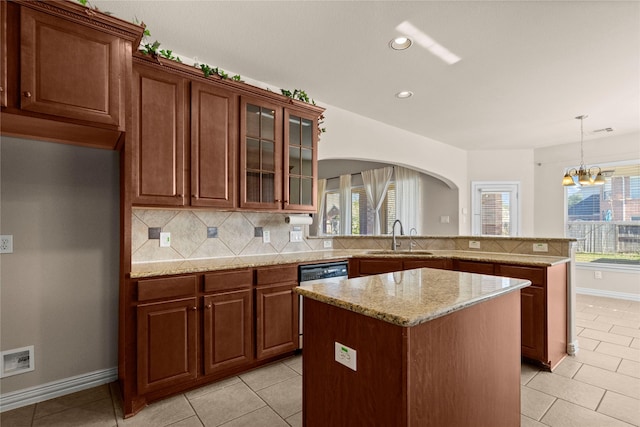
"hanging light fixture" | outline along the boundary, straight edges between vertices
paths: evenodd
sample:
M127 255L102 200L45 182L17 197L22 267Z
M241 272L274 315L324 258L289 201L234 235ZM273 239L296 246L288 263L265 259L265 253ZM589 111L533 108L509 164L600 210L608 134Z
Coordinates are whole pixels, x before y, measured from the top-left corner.
M581 138L580 142L581 158L579 169L573 168L566 170L562 182L563 186L574 186L578 185L583 186L602 185L606 182L599 166L585 167L584 160L583 141L584 137L583 126L583 120L589 116L586 115L576 116L575 118L580 120Z

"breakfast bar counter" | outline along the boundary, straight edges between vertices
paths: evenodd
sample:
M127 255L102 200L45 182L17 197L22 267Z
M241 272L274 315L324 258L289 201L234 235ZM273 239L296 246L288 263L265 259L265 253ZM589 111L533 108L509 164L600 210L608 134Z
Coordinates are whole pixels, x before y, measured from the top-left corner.
M351 279L327 279L299 287L295 291L304 296L303 353L303 425L442 426L511 426L520 424L520 292L515 292L531 284L525 280L424 268Z

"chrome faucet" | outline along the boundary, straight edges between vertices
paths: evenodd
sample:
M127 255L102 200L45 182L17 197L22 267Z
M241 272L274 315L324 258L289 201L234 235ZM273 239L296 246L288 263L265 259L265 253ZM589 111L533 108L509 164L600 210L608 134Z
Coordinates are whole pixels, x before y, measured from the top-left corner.
M399 245L399 243L396 243L396 236L395 232L396 228L396 224L400 224L400 235L404 235L403 227L401 221L398 219L396 219L393 224L392 229L392 250L395 251Z
M416 228L412 228L410 229L409 238L409 249L411 252L413 248L416 244L415 240L414 242L413 240L413 236L417 236L417 232Z

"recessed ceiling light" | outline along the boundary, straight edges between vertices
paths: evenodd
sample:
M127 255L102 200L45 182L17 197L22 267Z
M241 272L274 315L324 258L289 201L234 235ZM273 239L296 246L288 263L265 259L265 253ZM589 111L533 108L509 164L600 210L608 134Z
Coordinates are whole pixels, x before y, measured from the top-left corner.
M405 99L409 98L413 96L413 92L409 91L403 91L396 93L396 95L395 96L400 99Z
M406 37L400 36L402 37L397 37L393 39L389 42L389 47L395 50L405 50L409 48L412 44L412 40Z

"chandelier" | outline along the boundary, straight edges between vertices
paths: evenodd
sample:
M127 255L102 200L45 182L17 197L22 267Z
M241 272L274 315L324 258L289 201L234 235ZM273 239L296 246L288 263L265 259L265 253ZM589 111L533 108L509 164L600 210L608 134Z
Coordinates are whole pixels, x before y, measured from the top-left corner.
M583 128L583 120L589 116L586 115L582 115L574 118L580 120L581 140L580 139L581 161L579 169L573 168L566 170L562 182L563 186L581 186L604 185L605 180L600 167L599 166L585 167L584 160L583 141L584 137Z

